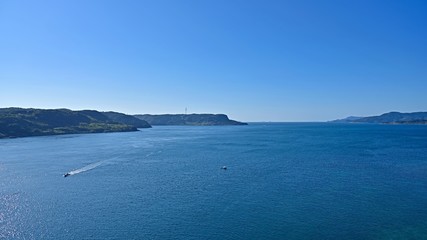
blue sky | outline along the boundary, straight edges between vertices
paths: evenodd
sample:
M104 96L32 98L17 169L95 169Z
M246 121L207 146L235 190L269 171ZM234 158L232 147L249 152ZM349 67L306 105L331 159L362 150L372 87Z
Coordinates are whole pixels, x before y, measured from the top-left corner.
M353 115L374 115L390 111L427 111L427 1L376 1L372 0L350 1L306 1L302 0L284 1L213 0L199 1L136 1L35 1L5 0L0 2L0 107L16 106L21 107L112 110L128 113L183 113L185 108L196 113L225 113L235 119L246 121L322 121Z

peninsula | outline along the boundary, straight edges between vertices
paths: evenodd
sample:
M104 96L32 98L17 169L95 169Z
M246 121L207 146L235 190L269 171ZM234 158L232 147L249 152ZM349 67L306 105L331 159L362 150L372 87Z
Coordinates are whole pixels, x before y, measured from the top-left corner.
M147 128L152 127L145 121L132 116L120 113L110 112L105 113L93 110L74 111L67 109L48 109L16 108L0 108L0 138L21 137L36 136L65 134L88 133L117 132L121 132L136 131L140 128Z
M200 126L223 125L246 125L248 124L228 119L228 115L220 114L174 114L156 115L142 114L133 116L117 112L102 112L94 110L85 110L75 111L67 109L45 109L23 108L0 108L0 138L7 138L37 136L68 134L91 133L120 132L138 131L138 128L151 128L151 125L187 125Z
M239 122L234 120L230 120L227 115L223 114L167 114L157 115L143 114L134 115L134 116L147 122L152 125L182 125L201 126L236 125L247 125L247 123Z

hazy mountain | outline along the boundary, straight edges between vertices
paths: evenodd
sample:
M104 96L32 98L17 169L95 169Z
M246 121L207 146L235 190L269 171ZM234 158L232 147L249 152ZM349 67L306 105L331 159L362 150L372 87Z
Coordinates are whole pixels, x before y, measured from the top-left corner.
M357 120L363 118L363 117L362 117L351 116L347 117L343 119L339 119L331 121L329 122L349 122Z
M359 117L353 118L355 117L350 117L345 119L335 120L331 122L341 122L364 123L376 123L399 124L426 124L427 122L427 112L399 113L401 112L390 112L377 116L363 117Z

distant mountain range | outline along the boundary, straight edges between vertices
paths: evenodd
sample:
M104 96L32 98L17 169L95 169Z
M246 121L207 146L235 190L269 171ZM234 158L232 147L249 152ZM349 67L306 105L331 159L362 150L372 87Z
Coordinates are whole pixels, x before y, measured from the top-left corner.
M401 112L390 112L378 116L362 117L354 117L354 116L336 120L330 122L351 123L372 123L395 124L427 124L427 112L399 113Z
M133 115L136 117L147 122L152 125L184 125L201 126L224 125L246 125L248 124L229 119L227 115L223 114L167 114L159 115L141 114L139 115Z

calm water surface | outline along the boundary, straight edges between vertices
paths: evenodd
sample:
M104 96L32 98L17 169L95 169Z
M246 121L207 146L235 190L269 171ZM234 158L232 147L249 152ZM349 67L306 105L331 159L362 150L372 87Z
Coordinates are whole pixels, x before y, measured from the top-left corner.
M254 124L247 126L207 127L157 127L136 132L38 137L0 140L0 239L388 239L427 239L427 126L322 124L318 123L290 124ZM67 172L75 175L65 178L61 175ZM219 169L224 165L228 166L227 170Z

